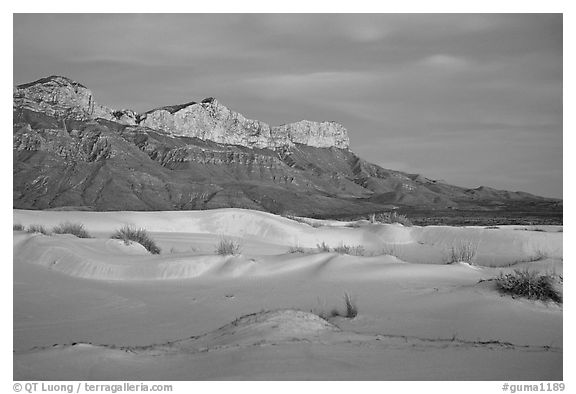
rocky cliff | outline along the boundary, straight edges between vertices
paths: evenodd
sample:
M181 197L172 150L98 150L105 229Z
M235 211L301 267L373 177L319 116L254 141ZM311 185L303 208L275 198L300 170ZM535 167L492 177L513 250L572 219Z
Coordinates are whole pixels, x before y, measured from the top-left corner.
M125 124L136 124L138 115L134 111L126 110L114 110L99 104L95 100L92 92L83 85L66 77L56 76L52 76L29 83L20 85L15 88L13 94L13 108L25 108L59 118L70 118L84 120L101 118L108 120L113 120Z
M92 92L82 84L61 76L53 76L16 87L13 95L15 108L25 108L59 118L85 120L100 118L129 125L138 125L177 136L193 137L225 144L239 145L251 148L262 148L275 149L292 146L296 143L317 147L334 147L348 150L349 140L346 128L335 122L313 122L304 120L299 122L273 127L261 121L248 119L241 114L233 111L212 98L205 99L198 103L192 102L185 104L159 108L140 114L130 110L115 110L99 104L94 99Z

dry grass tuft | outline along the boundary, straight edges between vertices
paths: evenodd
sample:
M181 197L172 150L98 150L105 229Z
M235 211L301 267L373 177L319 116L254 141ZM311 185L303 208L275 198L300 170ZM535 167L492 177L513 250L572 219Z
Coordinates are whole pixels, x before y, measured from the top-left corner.
M51 234L49 230L47 230L44 226L35 224L33 224L29 226L26 231L29 233L40 233L45 235L49 235Z
M70 234L74 235L79 238L92 238L90 234L86 231L83 224L66 222L61 224L58 226L53 228L53 232L56 234Z
M411 227L413 225L406 215L400 214L394 211L392 212L386 212L374 214L370 215L369 219L371 223L382 223L387 224L398 223L403 225L407 227Z
M558 303L562 303L562 298L559 292L555 289L554 284L555 277L550 274L539 274L534 271L526 270L516 270L512 273L506 274L501 274L496 280L497 288L504 293L526 298L531 299L535 299L545 301L553 301Z
M317 244L317 249L321 252L330 252L331 250L329 246L324 242L321 243L323 244Z
M116 231L111 237L113 239L121 239L128 245L132 241L139 243L146 248L150 253L155 254L160 254L161 250L155 243L148 233L145 229L136 229L132 227L127 225Z
M356 303L352 296L348 293L344 293L344 310L343 312L336 308L332 308L329 313L322 313L318 314L322 319L328 320L329 318L340 317L351 319L355 318L358 314L358 308Z
M241 245L236 241L232 239L226 238L221 238L215 249L215 253L219 255L237 255L241 253Z
M367 253L366 252L365 248L361 245L352 246L343 244L333 249L334 252L341 254L343 254L355 256L363 256Z
M305 252L304 248L298 245L294 246L292 246L288 249L288 253L305 253Z
M464 262L470 264L472 264L477 252L477 246L470 242L463 242L456 246L452 246L450 258L448 264L460 262Z

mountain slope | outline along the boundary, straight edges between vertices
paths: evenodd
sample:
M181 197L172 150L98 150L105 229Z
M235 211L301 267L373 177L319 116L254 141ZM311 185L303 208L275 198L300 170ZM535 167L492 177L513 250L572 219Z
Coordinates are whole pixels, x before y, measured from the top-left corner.
M96 103L91 92L83 85L63 77L50 77L14 88L13 159L14 165L13 202L15 208L40 209L69 207L100 210L172 210L235 207L312 216L350 215L386 210L396 207L443 210L448 209L484 210L510 209L513 205L558 205L558 201L517 192L508 192L487 188L467 189L428 179L422 176L385 169L365 161L349 150L349 140L346 130L338 123L303 121L281 126L269 126L263 122L247 119L213 99L156 109L143 114L128 110L114 110Z

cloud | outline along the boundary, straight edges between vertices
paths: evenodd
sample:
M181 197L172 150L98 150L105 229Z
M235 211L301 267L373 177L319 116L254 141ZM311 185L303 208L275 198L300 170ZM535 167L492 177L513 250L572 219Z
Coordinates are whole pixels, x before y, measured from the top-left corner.
M470 62L461 57L454 56L442 54L436 54L434 55L428 56L421 61L423 65L444 70L448 70L452 71L466 69L470 64Z
M256 89L262 92L262 94L277 95L283 95L300 94L302 95L335 92L340 91L341 94L346 94L348 88L356 88L373 82L378 78L366 72L340 71L325 71L321 72L296 74L277 74L259 77L254 77L246 78L239 83L249 89Z

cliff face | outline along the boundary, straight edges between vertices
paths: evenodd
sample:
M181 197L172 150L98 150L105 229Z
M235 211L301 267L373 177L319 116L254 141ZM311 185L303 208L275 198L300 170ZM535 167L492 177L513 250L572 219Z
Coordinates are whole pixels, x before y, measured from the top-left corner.
M208 140L220 143L238 145L249 147L277 149L275 148L292 144L287 135L275 134L269 125L261 121L248 119L242 115L229 109L214 99L206 99L199 103L194 103L178 110L173 113L166 109L152 110L144 115L140 125L179 136L195 137L204 140Z
M13 93L13 108L25 108L59 118L70 118L82 120L101 118L127 124L136 124L137 113L129 110L115 111L96 102L91 91L83 85L67 78L58 76L52 76L33 82L17 86Z
M304 121L273 127L263 122L245 118L242 114L232 111L211 97L199 103L191 103L160 108L141 114L128 110L115 110L99 104L94 99L92 92L83 85L64 77L53 76L30 83L18 86L13 93L15 108L25 108L58 118L84 120L100 118L128 125L139 125L176 136L193 137L225 144L239 145L251 148L262 148L275 149L292 146L296 143L317 147L335 147L348 150L349 140L346 129L340 124L333 122L318 122Z
M304 120L299 122L284 125L272 128L277 135L287 135L290 141L294 143L298 143L321 148L334 147L342 149L349 149L349 139L347 131L341 124L334 122L312 122Z
M167 107L150 111L144 115L140 125L155 129L164 131L173 135L193 137L225 144L231 144L249 147L276 149L281 147L292 146L297 143L315 147L336 147L342 149L349 149L349 139L346 129L341 125L335 122L313 122L304 120L299 122L273 127L261 121L248 119L242 115L229 109L214 99L210 98L198 103L191 103L186 106Z

